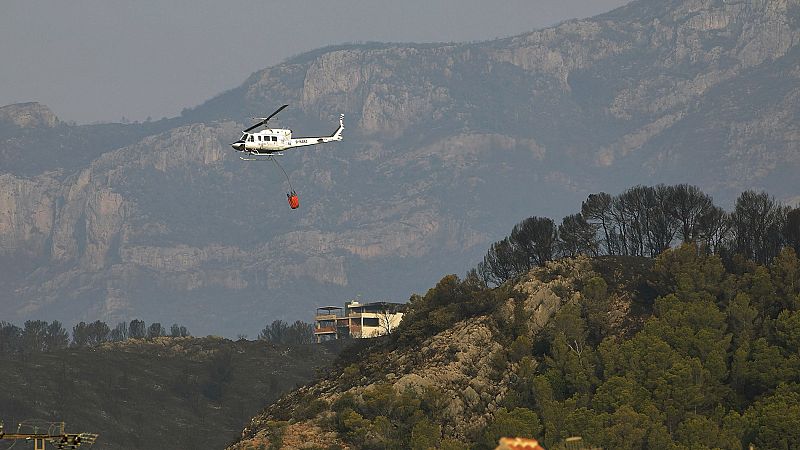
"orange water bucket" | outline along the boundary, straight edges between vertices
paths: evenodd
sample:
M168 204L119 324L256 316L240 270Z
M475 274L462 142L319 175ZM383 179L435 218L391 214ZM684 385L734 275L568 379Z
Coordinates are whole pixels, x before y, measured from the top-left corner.
M295 209L299 208L299 198L296 193L292 192L289 196L288 194L288 202L290 206L291 209Z

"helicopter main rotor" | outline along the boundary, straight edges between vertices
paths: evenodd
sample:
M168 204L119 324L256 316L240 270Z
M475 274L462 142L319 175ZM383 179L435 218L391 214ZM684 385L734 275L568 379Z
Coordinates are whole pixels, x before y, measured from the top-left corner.
M274 112L266 118L256 118L254 119L259 119L262 121L244 130L243 129L243 133L246 133L263 125L266 125L269 120L280 112L287 107L288 107L288 103L279 108Z

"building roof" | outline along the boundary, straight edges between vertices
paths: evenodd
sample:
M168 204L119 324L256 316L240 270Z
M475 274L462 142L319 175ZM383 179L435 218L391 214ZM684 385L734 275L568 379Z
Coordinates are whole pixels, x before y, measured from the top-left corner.
M322 310L329 311L336 310L340 310L344 309L342 307L334 306L320 306L322 307L317 307L317 310Z

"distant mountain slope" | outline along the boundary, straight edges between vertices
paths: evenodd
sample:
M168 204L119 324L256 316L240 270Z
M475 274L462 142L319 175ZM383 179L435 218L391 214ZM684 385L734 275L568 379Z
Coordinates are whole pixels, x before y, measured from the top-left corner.
M476 263L489 244L524 216L543 215L555 218L576 211L589 192L618 192L637 183L695 183L725 207L744 189L767 189L783 201L798 200L800 181L797 114L800 79L798 0L727 2L704 0L640 0L609 13L509 38L470 44L373 44L337 46L313 51L251 75L245 83L172 120L146 124L75 127L45 123L23 129L13 115L2 123L0 190L0 259L9 270L0 276L5 295L0 314L13 320L35 317L71 323L81 319L178 321L201 333L254 333L270 319L307 319L317 304L337 304L352 296L400 301L432 284L443 273L460 273ZM282 161L300 195L300 210L286 208L282 174L269 164L241 162L228 146L252 116L263 116L284 102L292 105L274 121L301 134L330 133L339 113L346 113L343 143L288 152ZM48 158L57 146L67 156Z

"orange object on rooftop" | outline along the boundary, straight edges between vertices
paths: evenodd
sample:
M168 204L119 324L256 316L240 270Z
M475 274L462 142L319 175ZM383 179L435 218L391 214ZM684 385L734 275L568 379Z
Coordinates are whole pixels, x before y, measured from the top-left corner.
M505 437L500 439L499 444L495 450L546 450L535 439L519 438L507 438Z

